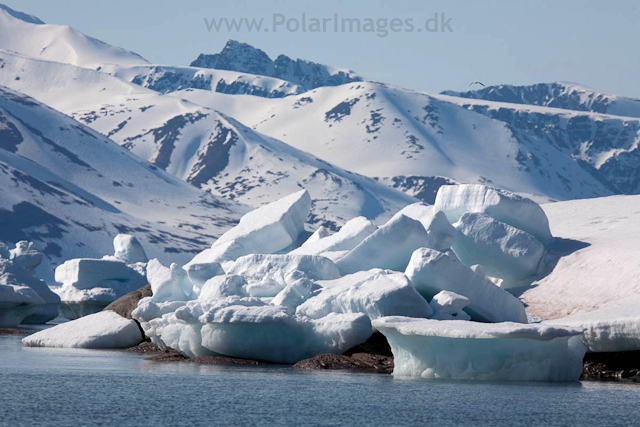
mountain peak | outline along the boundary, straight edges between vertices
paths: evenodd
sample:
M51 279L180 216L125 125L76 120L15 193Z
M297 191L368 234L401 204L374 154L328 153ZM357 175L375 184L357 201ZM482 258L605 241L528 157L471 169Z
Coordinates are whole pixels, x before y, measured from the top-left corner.
M481 89L462 92L450 91L445 91L441 94L471 99L556 108L585 112L620 115L634 117L640 117L640 100L602 93L581 84L557 81L550 83L542 83L520 86L505 84L485 87Z
M234 71L259 75L272 76L274 66L273 62L265 52L248 44L239 42L235 40L229 40L219 54L200 54L197 59L189 65L196 67Z
M197 59L189 65L193 67L216 69L240 72L282 79L298 85L308 90L324 86L336 86L357 81L363 81L362 77L350 70L336 68L313 62L300 59L294 60L285 55L281 54L274 61L263 51L248 44L234 40L229 40L219 54L200 54Z
M36 17L16 11L0 3L0 45L4 50L16 52L29 57L50 61L65 63L81 67L94 69L105 64L117 64L140 65L148 63L143 58L134 53L118 47L112 46L86 35L75 29L65 25L46 24Z
M0 3L0 9L3 10L10 15L15 18L31 24L41 25L45 24L44 22L35 16L27 14L22 12L16 11L5 5Z

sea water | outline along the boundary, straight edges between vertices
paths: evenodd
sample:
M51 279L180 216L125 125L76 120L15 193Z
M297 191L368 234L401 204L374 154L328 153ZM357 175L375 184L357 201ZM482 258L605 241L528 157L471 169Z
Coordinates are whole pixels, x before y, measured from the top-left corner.
M298 426L423 425L489 425L512 426L553 425L630 425L638 423L637 409L640 402L640 387L633 384L594 382L579 382L564 384L540 383L503 383L393 378L389 375L364 374L332 371L310 372L296 370L288 366L233 366L227 367L145 361L145 356L124 351L36 348L22 347L20 335L0 335L0 426L77 426L82 425L145 426L162 425L173 426L294 425Z

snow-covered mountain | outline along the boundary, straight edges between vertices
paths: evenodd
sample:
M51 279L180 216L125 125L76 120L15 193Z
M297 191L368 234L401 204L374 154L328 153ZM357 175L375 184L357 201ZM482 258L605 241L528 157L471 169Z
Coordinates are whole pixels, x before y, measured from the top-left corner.
M503 122L512 130L515 138L523 144L532 137L539 138L546 144L553 146L571 158L590 173L614 194L640 194L640 171L637 167L640 160L640 120L634 117L582 112L545 107L476 100L465 100L461 98L445 97L448 101L453 102L468 110L473 111ZM532 160L535 166L539 166L533 157L519 157L530 168ZM570 190L576 183L565 181L564 185Z
M285 55L279 55L274 62L265 52L250 45L233 40L229 40L220 53L214 54L201 54L190 65L195 67L234 71L264 76L273 77L293 83L300 86L306 90L324 86L337 86L352 82L364 80L363 77L350 70L337 68L300 59L294 60Z
M521 87L500 86L476 92L433 95L368 81L349 71L297 60L298 72L283 66L290 59L281 56L273 62L262 50L231 40L219 55L201 56L193 65L206 68L122 63L102 65L91 70L36 59L28 52L0 52L0 83L25 93L77 119L176 176L214 192L257 207L301 186L310 186L313 197L327 202L314 207L314 223L337 224L355 212L383 216L408 199L378 184L385 185L431 203L438 186L452 182L485 183L546 201L640 193L640 171L638 167L640 128L636 100L598 93L576 85L556 84ZM339 176L342 185L328 190L316 178L328 170L333 184ZM351 172L377 180L377 184Z
M543 83L527 86L501 85L488 87L478 90L462 92L446 91L441 93L445 95L515 104L522 104L557 108L571 110L634 117L640 117L640 100L636 99L603 93L581 85L562 82Z
M101 41L88 36L68 26L45 24L36 17L19 12L14 11L6 6L0 4L0 48L28 55L35 58L66 63L82 67L95 68L103 64L112 63L135 65L148 63L141 56L121 48L109 45Z
M267 137L216 111L179 98L160 94L100 72L68 65L37 60L17 54L0 51L0 82L35 97L100 132L162 169L200 188L207 189L218 195L257 207L278 199L303 187L308 189L314 201L310 222L334 229L348 219L360 215L383 221L405 205L417 201L410 196L369 179L342 169L272 138Z
M277 98L304 92L303 88L293 83L275 78L231 71L186 67L158 65L126 66L116 65L101 66L100 71L117 77L124 80L161 93L167 93L189 88L199 89L237 95L252 95L270 98Z
M67 259L82 256L99 257L112 251L113 237L119 233L131 233L137 236L153 257L164 259L179 257L185 262L195 253L210 245L219 235L235 223L248 208L201 191L139 159L123 148L91 129L27 96L2 86L0 92L0 239L10 244L20 240L34 241L47 257L39 269L39 276L51 281L54 267Z
M638 150L638 132L640 120L592 113L473 100L442 95L432 95L371 82L360 82L340 86L319 88L302 94L275 100L230 96L197 90L179 91L175 96L222 111L256 130L352 171L380 179L412 194L419 194L418 189L446 180L471 183L486 183L513 191L558 200L602 196L635 191L639 172L631 167Z

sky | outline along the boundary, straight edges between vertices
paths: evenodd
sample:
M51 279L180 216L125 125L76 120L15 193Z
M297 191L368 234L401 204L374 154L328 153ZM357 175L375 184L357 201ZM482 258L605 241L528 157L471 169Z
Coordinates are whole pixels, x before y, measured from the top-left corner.
M78 0L0 0L14 9L35 15L47 23L68 25L105 42L134 51L153 63L187 65L201 53L219 52L229 38L245 42L263 50L273 58L280 54L350 69L373 79L422 91L467 90L471 81L482 81L485 85L504 84L522 85L545 82L563 81L579 83L606 93L640 97L638 43L640 39L640 0L581 1L567 0L509 1L505 0L467 1L381 1L377 0L359 1L331 0L316 1L254 0L173 0L112 0L105 2ZM362 32L335 32L330 21L326 32L312 31L311 21L332 18L336 13L341 18L359 19ZM221 18L263 19L262 31L228 31L225 26L218 32L210 24ZM404 23L382 38L379 32L363 31L367 18L383 27L395 18ZM416 31L428 24L433 31L433 14L438 14L438 26L449 20L444 32ZM415 31L408 32L404 21L411 18ZM301 31L304 12L307 31Z

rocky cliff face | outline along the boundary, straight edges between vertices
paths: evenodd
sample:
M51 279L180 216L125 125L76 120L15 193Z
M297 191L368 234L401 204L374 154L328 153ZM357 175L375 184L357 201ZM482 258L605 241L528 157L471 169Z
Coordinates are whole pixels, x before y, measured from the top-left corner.
M274 61L263 51L245 43L229 40L221 52L216 54L200 54L197 59L190 64L193 67L207 68L240 72L277 78L299 85L307 90L325 86L335 86L356 81L363 81L362 77L349 70L340 69L300 59L294 60L285 55L279 55Z

